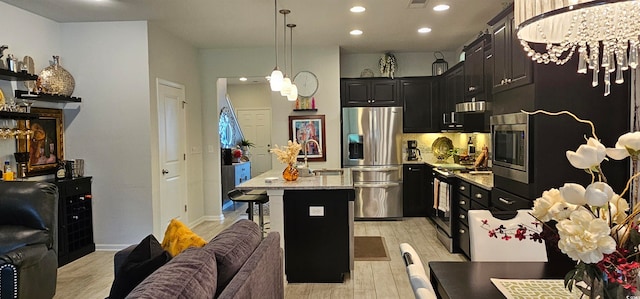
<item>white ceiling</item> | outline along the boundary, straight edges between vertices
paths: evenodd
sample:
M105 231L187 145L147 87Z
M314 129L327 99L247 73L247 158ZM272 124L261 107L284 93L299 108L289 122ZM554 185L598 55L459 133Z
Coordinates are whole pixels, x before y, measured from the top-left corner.
M286 8L291 10L286 23L295 23L294 46L316 46L339 45L343 53L417 52L429 51L452 51L459 48L487 27L486 23L503 9L505 0L427 0L424 8L409 8L409 0L278 0L278 9ZM7 3L59 22L113 21L148 20L200 48L229 48L274 46L274 0L1 0ZM451 9L444 12L436 12L431 9L441 2L450 5ZM355 5L362 5L367 9L363 14L350 13L349 8ZM278 35L281 40L283 32L283 17L278 13ZM425 26L434 29L431 33L422 35L417 33L417 29ZM365 32L357 38L349 35L351 29L360 29Z

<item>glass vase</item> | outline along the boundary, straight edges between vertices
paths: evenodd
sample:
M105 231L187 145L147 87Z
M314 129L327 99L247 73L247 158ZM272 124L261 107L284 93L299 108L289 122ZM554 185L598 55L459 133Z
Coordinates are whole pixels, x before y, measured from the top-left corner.
M294 181L298 179L299 173L297 168L292 164L288 164L284 171L283 172L283 178L287 181Z

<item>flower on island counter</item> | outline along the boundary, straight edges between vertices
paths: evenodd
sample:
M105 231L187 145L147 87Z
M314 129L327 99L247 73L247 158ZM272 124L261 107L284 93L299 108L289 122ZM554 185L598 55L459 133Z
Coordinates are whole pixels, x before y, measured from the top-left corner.
M576 151L566 151L566 156L573 167L580 169L588 169L595 170L606 157L606 149L597 139L593 138L589 138L586 144L580 145Z
M589 264L598 262L602 260L605 254L613 253L616 249L616 242L610 235L611 229L606 221L595 217L591 212L583 208L581 208L571 213L570 219L560 220L556 226L560 237L558 244L559 249L573 259L577 261L581 261Z
M631 132L620 136L614 148L607 148L606 151L607 155L613 159L617 160L621 160L627 157L631 156L635 160L640 152L640 132Z
M295 165L297 161L297 158L302 147L295 139L294 141L288 140L287 146L280 147L277 145L273 148L269 150L270 153L274 153L279 161L285 164Z

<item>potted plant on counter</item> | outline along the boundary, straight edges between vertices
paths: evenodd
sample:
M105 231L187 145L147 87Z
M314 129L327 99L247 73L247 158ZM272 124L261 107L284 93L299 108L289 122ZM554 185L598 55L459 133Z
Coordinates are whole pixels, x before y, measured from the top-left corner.
M249 160L250 150L251 147L255 147L255 143L252 142L247 139L242 139L239 143L238 141L238 145L241 149L243 153L243 156L246 157L247 162Z

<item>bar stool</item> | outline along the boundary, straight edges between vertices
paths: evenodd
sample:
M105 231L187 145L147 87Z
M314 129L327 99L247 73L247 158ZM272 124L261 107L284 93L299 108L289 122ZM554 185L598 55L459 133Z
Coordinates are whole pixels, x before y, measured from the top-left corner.
M265 233L265 226L263 208L263 204L269 202L269 198L266 190L259 189L257 190L252 190L246 193L242 192L243 191L237 189L233 189L227 194L230 199L235 202L244 202L248 203L248 219L253 221L254 217L253 212L253 207L254 203L258 205L258 217L259 225L263 233Z

